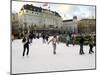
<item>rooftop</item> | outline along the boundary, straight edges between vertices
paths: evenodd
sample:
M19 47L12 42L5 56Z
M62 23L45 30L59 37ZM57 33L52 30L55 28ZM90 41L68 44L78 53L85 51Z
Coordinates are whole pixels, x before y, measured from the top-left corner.
M96 21L96 19L82 19L79 21Z
M63 20L63 22L69 22L74 20L72 19L68 19L70 20Z
M32 5L26 4L27 5L22 5L24 6L20 9L23 10L25 9L28 10L39 12L42 12L44 10L45 11L49 11L55 14L55 16L61 17L59 13L55 11L47 10L49 9L44 9L40 7L34 6L31 4Z

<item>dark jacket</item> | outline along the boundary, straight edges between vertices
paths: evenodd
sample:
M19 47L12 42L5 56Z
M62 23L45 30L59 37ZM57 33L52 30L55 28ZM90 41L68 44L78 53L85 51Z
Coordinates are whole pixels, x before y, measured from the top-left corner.
M80 44L84 44L84 38L82 36L79 42Z

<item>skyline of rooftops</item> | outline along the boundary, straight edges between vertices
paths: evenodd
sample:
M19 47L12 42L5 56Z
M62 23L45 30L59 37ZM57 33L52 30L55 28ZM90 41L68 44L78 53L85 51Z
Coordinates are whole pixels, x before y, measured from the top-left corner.
M63 4L58 4L48 3L48 5L47 6L43 6L45 2L44 3L32 2L26 2L12 1L12 13L18 13L23 5L27 4L31 4L37 7L40 7L44 9L56 12L64 19L62 20L71 19L74 17L72 16L77 16L78 21L79 20L83 18L92 18L92 17L96 18L95 6L89 6L81 5L77 5Z
M55 11L47 10L49 9L43 9L45 8L35 6L31 4L25 4L25 6L24 4L20 10L26 9L29 10L38 12L42 12L42 10L46 11L45 10L52 12L54 15L55 13L55 16L61 17L59 13Z

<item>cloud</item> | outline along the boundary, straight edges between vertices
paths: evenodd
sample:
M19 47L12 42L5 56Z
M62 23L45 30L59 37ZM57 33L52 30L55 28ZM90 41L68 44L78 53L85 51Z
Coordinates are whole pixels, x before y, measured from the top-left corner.
M12 12L17 12L18 13L22 7L23 5L27 4L31 4L36 6L40 5L38 3L30 2L26 2L16 1L12 1Z
M95 18L95 7L93 6L77 6L77 8L76 12L73 13L75 14L80 18L92 18L94 16Z
M73 17L68 13L72 13L73 9L73 6L71 5L66 5L60 4L62 5L59 5L57 9L60 14L61 15L63 19L71 19Z
M82 18L93 17L94 16L95 18L95 7L94 6L90 6L76 5L71 5L65 4L67 5L63 4L49 4L50 6L50 10L58 12L62 17L64 19L71 19L74 17L72 16L77 16L78 18ZM24 4L34 4L32 5L40 7L41 6L42 8L43 4L44 3L30 2L24 2L12 1L12 12L18 12ZM48 1L54 1L52 0L45 0Z
M71 12L72 8L72 6L70 5L59 5L58 10L63 13L66 13Z
M73 16L77 16L79 19L84 18L92 18L94 16L95 18L95 7L93 6L85 6L81 5L83 6L79 5L60 5L59 8L58 8L62 15L62 16L65 20L66 19L73 18ZM65 16L63 16L63 15L67 15Z

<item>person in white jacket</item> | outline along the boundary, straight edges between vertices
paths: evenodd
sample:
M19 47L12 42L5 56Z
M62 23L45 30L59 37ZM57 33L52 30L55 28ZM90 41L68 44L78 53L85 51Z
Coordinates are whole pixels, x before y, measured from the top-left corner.
M53 49L53 53L55 56L56 52L56 43L58 43L58 40L56 35L54 35L52 39L48 42L48 45L51 41L52 43Z

